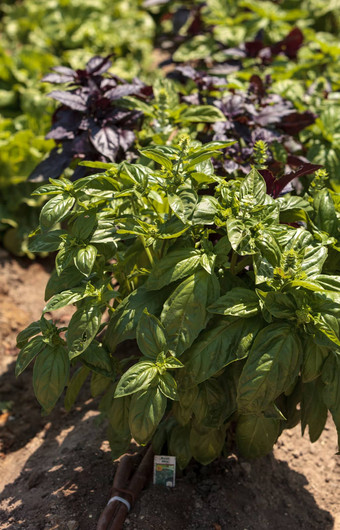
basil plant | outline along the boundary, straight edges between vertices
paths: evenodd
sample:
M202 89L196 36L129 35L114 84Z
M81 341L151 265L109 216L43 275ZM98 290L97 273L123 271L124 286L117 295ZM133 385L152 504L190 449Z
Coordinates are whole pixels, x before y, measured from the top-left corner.
M254 166L246 177L232 179L216 175L212 163L231 142L211 142L203 145L183 135L176 146L153 145L141 150L139 163L88 163L101 172L72 182L64 178L43 185L35 193L51 197L41 210L40 225L31 241L31 251L56 252L55 269L46 288L46 303L41 320L33 323L18 335L19 354L16 371L19 375L34 358L33 381L35 394L45 413L49 413L67 386L64 405L68 409L73 405L84 382L89 378L92 395L101 397L98 408L108 420L108 436L115 459L127 450L132 438L142 445L151 442L157 452L166 450L177 457L179 467L184 468L192 458L205 465L236 446L245 457L256 457L269 453L283 430L301 422L302 432L308 427L311 442L317 440L324 428L328 409L340 430L340 316L339 233L338 195L321 184L323 174L321 170L303 196L287 194L274 198L267 193L265 180ZM75 311L67 327L60 328L49 318L51 312L71 304Z

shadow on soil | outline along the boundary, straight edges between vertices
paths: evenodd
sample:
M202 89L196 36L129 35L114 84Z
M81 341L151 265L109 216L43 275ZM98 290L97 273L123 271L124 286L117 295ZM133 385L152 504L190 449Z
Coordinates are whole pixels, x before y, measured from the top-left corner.
M5 395L15 402L13 409L14 419L9 424L15 433L15 423L23 422L15 434L15 439L4 458L5 470L10 475L13 466L13 479L8 481L1 495L0 528L14 530L45 530L50 529L73 530L93 530L109 495L114 470L107 447L102 445L104 434L103 427L98 424L92 401L80 404L75 410L67 414L59 407L50 417L42 418L31 389L31 381L29 373L26 378ZM251 463L239 460L234 455L204 467L193 463L179 479L174 489L151 486L145 491L130 516L125 528L140 530L186 530L231 529L242 530L333 529L333 520L330 513L319 508L313 497L304 487L308 483L302 474L292 471L285 462L277 461L271 455ZM13 364L0 382L5 384L12 383Z

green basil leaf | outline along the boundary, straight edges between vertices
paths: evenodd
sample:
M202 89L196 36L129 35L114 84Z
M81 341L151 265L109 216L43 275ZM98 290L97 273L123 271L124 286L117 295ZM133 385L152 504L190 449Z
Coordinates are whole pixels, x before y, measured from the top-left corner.
M145 284L146 289L151 290L160 289L166 285L184 278L193 274L200 265L201 254L200 251L190 248L186 248L170 252L165 257L158 261L157 266L153 267L146 283Z
M34 365L33 374L33 384L35 396L46 413L48 413L52 410L60 396L67 382L69 374L69 361L66 350L63 346L55 346L57 347L46 346L40 353Z
M265 308L270 314L276 318L282 319L295 320L298 307L294 299L290 293L270 292L265 292L258 289L256 291L259 297L263 303Z
M17 337L16 342L18 348L22 348L27 342L30 338L39 333L40 333L41 329L40 325L40 321L36 321L32 323L19 333Z
M36 356L43 350L46 345L41 336L35 337L24 345L19 353L16 363L15 372L17 378L27 367ZM40 332L40 325L39 330Z
M75 371L67 386L65 397L64 406L67 411L70 411L76 400L78 395L90 372L89 368L82 366Z
M85 276L89 276L93 268L96 259L97 253L97 248L92 245L87 245L86 247L79 250L74 260L75 265L80 272Z
M301 423L302 433L303 435L308 424L310 441L313 443L318 440L324 428L327 418L327 408L322 399L322 395L324 387L325 386L320 378L312 382L308 383L302 385L301 414Z
M125 397L121 398L115 398L112 402L110 409L107 413L110 424L109 429L108 436L113 458L117 458L127 451L130 445L131 437L129 425L129 417L130 397Z
M183 360L186 371L191 374L193 380L197 383L205 381L229 364L238 360L246 357L256 335L263 325L262 319L257 317L246 319L240 319L222 318L215 320L212 326L201 334L199 338L185 354Z
M190 434L190 448L192 455L197 461L203 465L207 465L220 456L225 442L225 426L218 429L212 429L199 425L193 424Z
M131 398L127 395L126 397L114 398L108 411L107 410L107 415L110 423L115 432L119 434L123 437L127 437L130 433L129 424L129 410Z
M142 361L137 363L131 367L124 373L119 382L116 389L115 393L115 397L121 397L129 395L148 388L154 380L158 373L158 370L156 364L150 361Z
M189 440L190 432L190 427L186 426L176 425L171 431L169 442L169 450L170 454L176 457L176 462L180 469L184 469L188 464L192 458L192 454L190 448Z
M94 339L91 343L81 355L79 358L80 361L92 371L102 375L109 378L113 378L115 374L113 368L110 355L108 351L104 347L102 344L95 340Z
M91 394L94 398L104 393L112 381L111 380L111 379L97 372L92 372L91 382L90 384Z
M255 243L255 239L253 237L249 228L242 220L234 218L229 218L227 221L227 229L229 240L234 251L236 251L241 255L250 255L256 253Z
M200 262L203 268L210 274L212 274L214 272L214 268L216 257L216 255L211 253L209 254L205 253L201 255Z
M73 265L65 269L58 275L56 271L52 273L48 281L45 291L45 301L49 300L52 296L63 291L70 289L79 285L84 279L84 277L77 268Z
M171 171L172 171L173 167L173 164L171 159L165 154L161 152L157 149L151 148L145 148L140 151L142 155L150 159L151 159L165 167L167 169Z
M184 365L177 359L174 357L167 357L164 363L164 367L171 369L174 369L183 368Z
M71 230L73 236L81 240L84 240L90 237L94 230L97 225L96 211L86 211L80 213L76 218L72 225Z
M325 274L318 274L320 275L316 275L313 279L314 280L320 285L321 289L328 290L326 291L331 291L340 292L340 276L334 275L330 276Z
M205 195L200 197L199 195L197 204L193 212L193 214L190 220L193 225L210 225L214 224L216 215L220 208L218 201L212 196Z
M205 327L207 319L206 305L208 297L208 291L210 284L206 277L210 278L209 274L205 271L198 271L178 285L169 298L165 302L161 316L161 320L167 332L169 348L175 353L177 357L181 355L185 349L189 347L202 329Z
M267 455L272 449L280 433L280 420L273 418L267 418L261 415L241 415L236 426L236 442L239 450L243 457L248 458L256 458Z
M76 287L62 292L53 296L46 305L43 311L43 314L47 312L53 311L74 303L82 299L86 296L86 287L84 286L82 287Z
M257 248L261 253L261 254L269 263L275 267L280 265L281 254L279 245L276 241L275 237L268 231L263 231L257 236L255 240L255 244Z
M181 113L180 118L180 122L184 124L187 123L212 123L220 121L226 121L226 117L217 107L210 105L194 105L187 108Z
M264 180L260 173L254 168L253 168L247 176L243 180L240 187L239 193L239 197L241 201L254 203L255 205L264 204L266 197L266 185Z
M188 163L185 167L185 171L189 171L193 169L199 164L205 161L206 160L210 159L217 154L215 150L208 151L204 150L191 154L188 158Z
M324 364L322 372L322 381L325 385L323 392L323 398L326 405L330 411L337 429L338 437L338 445L340 445L340 357L338 353L332 352Z
M226 418L225 414L225 410L228 405L228 398L220 381L215 379L211 379L199 385L199 393L195 401L194 410L196 421L206 427L213 428L220 428L223 424Z
M175 417L179 424L183 426L189 423L192 417L195 405L199 390L197 385L188 389L184 389L179 386L178 389L178 393L179 401L174 402L172 410Z
M70 248L62 247L59 251L56 257L55 262L56 271L58 275L61 275L64 270L73 265L72 264L77 252L77 248Z
M167 350L167 344L164 327L160 321L153 315L144 310L137 326L136 335L137 343L141 351L145 356L153 359L157 358L158 354Z
M318 345L313 341L312 337L308 336L304 339L303 348L303 362L301 371L302 381L303 383L307 383L314 380L321 374L323 365L325 361L329 354L329 351L326 347Z
M192 188L183 186L177 189L176 194L168 194L168 199L170 207L175 214L183 223L187 223L194 210L197 203L198 198L196 192Z
M299 338L290 325L284 322L279 322L265 327L258 334L250 350L248 358L240 378L237 398L239 409L246 412L255 413L266 410L281 393L287 390L295 379L300 368L302 353L302 346Z
M145 308L152 314L158 314L163 304L164 296L161 291L148 291L143 287L136 290L126 297L116 309L110 320L105 337L105 344L109 351L113 352L118 344L124 340L136 338L136 329L139 321Z
M62 241L60 238L61 235L67 234L67 232L63 230L55 230L50 232L45 233L41 233L29 239L29 243L28 247L31 252L53 252L58 250Z
M132 437L140 444L145 444L150 440L162 418L166 409L167 399L158 387L151 387L134 394L133 395L131 401L129 416L129 424Z
M177 384L175 380L172 375L166 372L159 376L159 379L158 386L161 392L168 398L172 400L178 400L177 388Z
M258 297L252 290L239 287L235 287L226 294L218 299L215 303L208 307L208 311L212 313L240 317L245 317L247 318L256 315L260 309Z
M339 223L336 213L334 202L328 189L323 189L318 191L314 197L313 206L315 212L315 216L313 220L316 226L321 230L329 234L329 235L337 237L337 234Z
M54 197L47 202L43 207L40 214L40 225L42 230L46 231L53 227L57 223L63 220L69 213L75 202L75 198L69 196L65 194L61 194Z
M315 328L318 332L315 338L316 343L322 346L331 347L340 346L339 329L339 322L337 318L331 315L323 314L325 315L319 315L314 318L314 324Z
M67 344L69 351L69 356L71 360L85 351L97 334L100 326L102 313L101 308L97 306L91 306L87 307L82 307L75 312L72 317L69 324L67 334Z

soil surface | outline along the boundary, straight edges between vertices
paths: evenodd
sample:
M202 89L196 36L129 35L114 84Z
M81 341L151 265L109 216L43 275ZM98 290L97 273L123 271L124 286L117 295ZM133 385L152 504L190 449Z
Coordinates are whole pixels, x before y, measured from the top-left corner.
M42 417L32 389L32 373L30 369L17 379L13 376L16 355L15 340L17 333L33 320L39 318L44 304L43 295L52 262L41 263L12 259L0 249L0 385L2 415L0 412L0 529L47 530L95 530L97 521L110 495L110 489L117 464L111 461L109 447L105 440L105 426L99 424L95 400L89 399L86 390L70 413L63 410L62 399L50 416ZM298 427L283 434L271 455L252 462L231 455L205 467L194 463L176 479L176 488L168 488L149 485L125 521L124 530L223 530L227 529L250 530L340 529L340 468L335 427L330 418L319 442L311 445L306 433L303 439ZM58 316L61 321L67 321L71 314L66 311Z

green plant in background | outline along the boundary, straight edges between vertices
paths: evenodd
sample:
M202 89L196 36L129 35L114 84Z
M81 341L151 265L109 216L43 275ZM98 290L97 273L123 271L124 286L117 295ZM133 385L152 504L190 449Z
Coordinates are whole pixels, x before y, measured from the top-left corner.
M99 408L109 421L108 434L114 458L126 451L132 437L143 445L151 441L158 453L166 442L170 453L176 456L182 469L193 458L206 465L235 443L243 456L254 457L268 453L282 431L301 422L302 430L308 427L312 442L320 436L330 409L339 432L340 287L338 254L339 214L338 194L325 188L327 174L319 171L304 195L292 193L276 198L271 195L261 174L254 167L245 178L225 178L216 174L210 159L219 157L220 149L229 149L228 142L211 142L203 145L185 135L168 145L150 145L142 150L138 163L94 164L107 171L72 182L62 178L42 186L36 193L52 197L41 210L39 227L30 245L33 251L57 251L55 271L47 285L45 309L41 320L33 323L18 336L19 355L16 368L19 375L35 357L33 379L35 394L45 413L53 408L67 385L65 406L71 408L86 378L90 375L92 396L102 395ZM48 317L49 313L70 304L75 304L75 311L67 328L59 329ZM257 148L258 169L265 159L266 146L260 143ZM128 339L135 339L137 344L120 352L119 345ZM303 226L284 224L288 221L303 221ZM57 228L61 220L65 229Z
M18 183L26 180L34 168L54 146L53 142L44 139L51 123L51 116L55 106L46 94L50 87L40 81L51 68L61 64L68 64L77 68L84 67L88 59L96 53L113 53L115 57L115 73L131 80L137 74L150 72L153 65L152 51L153 47L154 23L152 17L141 7L141 3L133 0L121 0L114 2L99 0L93 2L50 0L46 2L25 0L1 5L2 17L0 21L0 142L1 152L0 189L1 193L0 210L0 228L4 245L17 255L27 253L27 236L34 225L39 214L39 203L35 204L29 196L35 186L29 184L16 188ZM23 204L38 208L36 212L28 210Z

